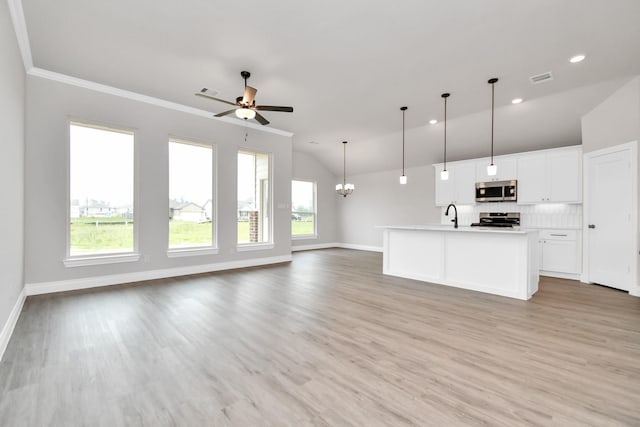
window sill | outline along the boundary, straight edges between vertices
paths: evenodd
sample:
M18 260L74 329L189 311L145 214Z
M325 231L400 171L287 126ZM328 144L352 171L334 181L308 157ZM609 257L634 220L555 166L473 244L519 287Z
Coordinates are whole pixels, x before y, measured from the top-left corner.
M68 268L88 266L120 263L135 262L140 261L141 255L137 253L125 253L127 254L103 255L99 255L83 257L71 257L63 260L64 265Z
M191 248L177 249L171 249L167 251L167 257L170 258L186 257L190 256L213 255L217 255L219 252L218 248L205 247L203 248L195 248Z
M308 235L292 235L291 240L307 240L318 239L318 235L316 234L310 234Z
M254 244L238 245L237 247L237 251L240 252L250 251L265 250L273 249L275 244L271 243L263 243L261 244Z

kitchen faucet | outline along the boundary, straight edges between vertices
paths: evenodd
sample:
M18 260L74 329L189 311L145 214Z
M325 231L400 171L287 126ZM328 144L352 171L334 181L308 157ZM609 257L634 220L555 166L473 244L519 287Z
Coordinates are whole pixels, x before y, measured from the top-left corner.
M454 222L454 228L458 228L458 216L457 207L455 206L456 205L452 203L448 205L446 209L445 216L448 216L449 214L449 210L452 206L454 208L455 216L453 220L450 221Z

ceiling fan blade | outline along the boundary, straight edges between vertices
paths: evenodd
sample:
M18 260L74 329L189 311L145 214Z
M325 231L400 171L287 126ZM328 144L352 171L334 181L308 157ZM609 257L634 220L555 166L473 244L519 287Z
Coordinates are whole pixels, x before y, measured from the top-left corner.
M258 90L254 88L246 85L244 95L242 101L243 105L252 105L253 102L256 94Z
M257 110L264 111L269 111L288 112L293 112L293 107L273 106L265 106L259 105L261 106L255 106L256 111Z
M258 113L256 111L256 115L255 118L260 124L265 125L269 124L269 121L264 117Z
M195 95L201 97L212 100L225 103L231 105L237 105L237 104L232 102L217 98L214 97L206 94L207 90L208 89L204 88L199 93L195 93Z
M232 109L221 113L216 114L214 117L220 117L225 116L229 114L233 113L237 110L236 109Z

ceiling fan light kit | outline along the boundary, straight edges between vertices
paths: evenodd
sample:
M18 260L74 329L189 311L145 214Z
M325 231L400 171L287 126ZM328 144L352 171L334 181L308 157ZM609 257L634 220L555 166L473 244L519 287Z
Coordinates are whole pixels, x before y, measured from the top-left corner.
M270 124L268 120L257 111L293 112L293 107L257 105L255 103L255 96L257 92L255 88L248 86L247 81L251 74L247 71L241 71L241 76L244 80L245 87L243 96L238 98L233 102L217 98L209 94L208 88L203 88L200 92L195 94L197 96L235 106L236 108L216 114L215 117L222 117L235 112L236 117L246 120L255 119L261 124L264 125Z
M240 108L236 110L235 111L235 115L239 118L247 120L247 119L251 119L255 118L256 114L256 112L255 111L248 108Z

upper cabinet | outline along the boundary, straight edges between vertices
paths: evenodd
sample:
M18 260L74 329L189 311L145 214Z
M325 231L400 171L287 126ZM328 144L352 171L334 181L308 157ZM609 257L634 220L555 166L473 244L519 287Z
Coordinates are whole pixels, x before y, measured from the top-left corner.
M451 203L458 204L475 204L475 191L476 173L475 162L471 161L469 162L462 162L450 163L446 166L449 173L449 179L443 181L440 177L440 173L443 169L443 164L434 165L435 175L435 202L436 206L446 206Z
M510 157L494 157L494 163L497 167L497 174L492 176L487 174L487 167L490 163L490 158L481 159L476 161L476 178L477 182L503 181L508 180L513 180L517 179L517 162L516 158Z
M581 183L582 179L582 152L581 147L569 147L571 148L528 153L519 155L517 159L518 181L518 203L523 204L548 203L581 203L582 188Z
M461 204L475 204L475 183L480 182L518 180L518 204L559 203L582 203L582 146L568 147L494 157L494 164L498 167L496 176L487 176L486 169L490 162L489 158L467 160L448 163L449 179L443 182L439 177L444 164L435 164L435 206L446 206L450 203Z

